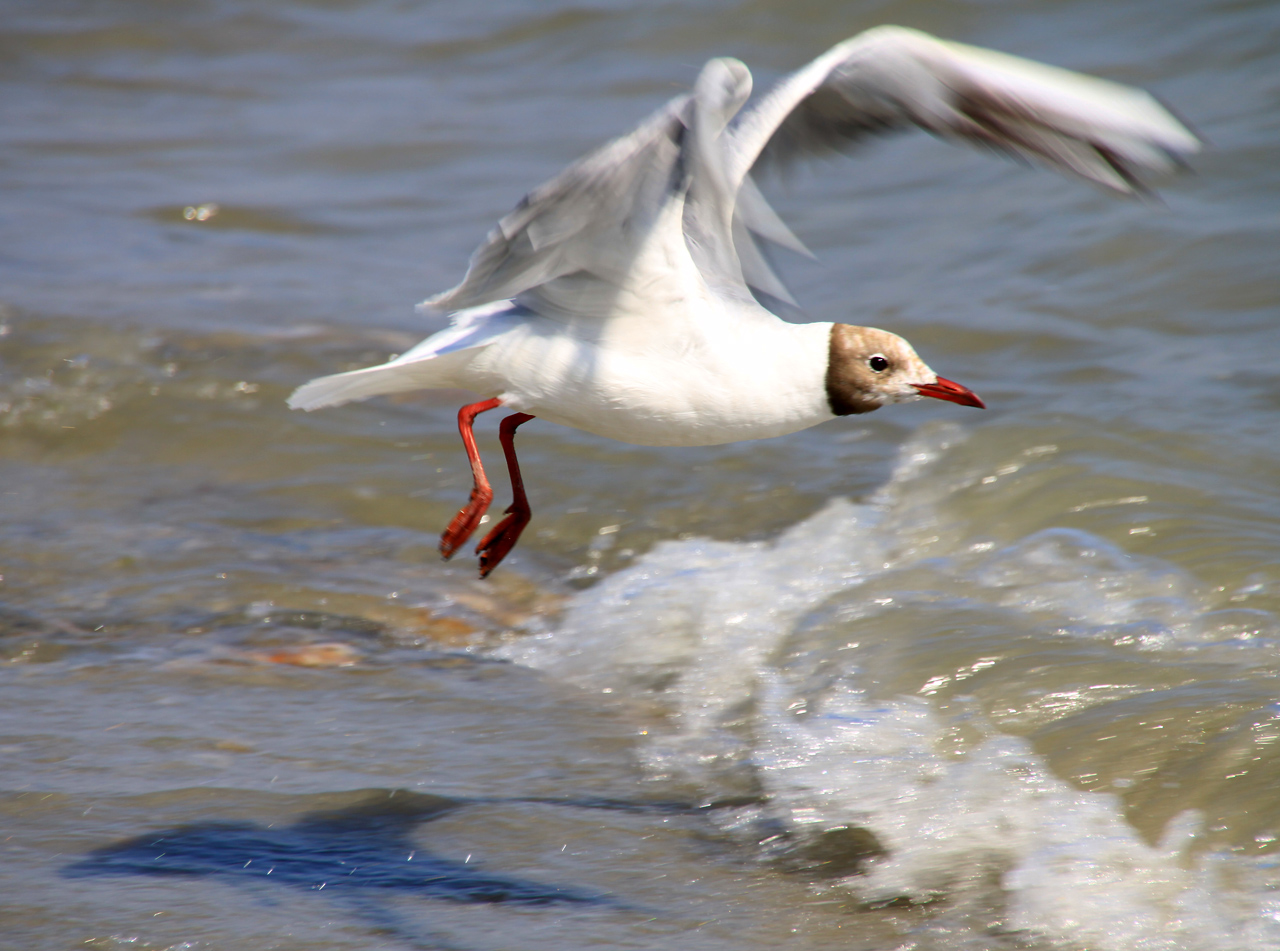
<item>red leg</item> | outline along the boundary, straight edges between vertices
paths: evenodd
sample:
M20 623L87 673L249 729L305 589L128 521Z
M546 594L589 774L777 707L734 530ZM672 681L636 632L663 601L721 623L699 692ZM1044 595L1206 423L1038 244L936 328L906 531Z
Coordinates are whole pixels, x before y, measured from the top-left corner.
M474 484L468 503L454 517L442 535L439 547L442 557L448 560L472 534L492 501L493 493L483 468L473 433L474 418L479 414L501 405L498 397L461 407L458 414L459 429L471 466Z
M505 418L500 425L499 436L506 460L513 490L513 503L506 511L506 516L483 540L476 549L479 554L480 577L486 577L514 547L524 529L531 519L531 515L514 446L514 433L519 426L536 417L523 413L517 413Z

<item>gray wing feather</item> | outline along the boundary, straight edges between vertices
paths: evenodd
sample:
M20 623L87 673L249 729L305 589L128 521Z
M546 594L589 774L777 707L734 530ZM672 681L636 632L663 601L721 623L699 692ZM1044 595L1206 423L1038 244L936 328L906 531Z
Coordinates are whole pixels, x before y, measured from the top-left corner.
M844 42L776 85L759 103L741 115L732 130L731 180L742 180L751 170L786 163L798 157L848 149L869 136L916 126L942 137L978 144L1009 155L1038 162L1121 194L1145 192L1144 175L1171 171L1200 148L1196 137L1150 95L1140 90L983 49L940 40L918 31L897 27L879 27Z
M526 196L495 228L473 255L466 275L458 286L424 302L430 308L456 310L514 297L542 314L592 318L611 316L619 289L632 278L637 255L670 201L682 202L680 223L685 247L705 282L722 295L750 299L752 287L790 302L791 298L755 242L755 237L808 253L751 183L729 183L725 130L751 92L751 77L746 67L734 59L716 59L702 69L692 93L672 100L629 134L593 152Z
M668 103L630 134L600 147L527 195L510 214L504 216L473 255L465 278L455 287L423 303L435 308L454 310L514 297L564 276L586 271L608 278L627 269L627 251L650 224L667 196L680 189L680 158L690 97L681 96Z

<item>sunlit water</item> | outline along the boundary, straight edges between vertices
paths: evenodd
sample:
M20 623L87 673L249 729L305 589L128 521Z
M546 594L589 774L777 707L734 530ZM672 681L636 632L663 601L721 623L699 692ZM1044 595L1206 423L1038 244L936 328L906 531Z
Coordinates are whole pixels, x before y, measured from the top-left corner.
M1272 2L736 3L48 3L9 3L0 22L0 709L0 946L7 948L871 949L1280 949L1280 332L1280 13ZM411 304L456 282L476 241L523 192L683 88L710 55L740 55L763 82L877 22L897 22L1153 88L1213 145L1157 204L1129 203L916 135L765 184L779 209L820 259L781 262L810 317L878 324L906 334L935 369L981 393L990 410L916 404L770 441L696 450L640 449L533 422L519 435L536 518L517 552L483 584L466 559L440 564L434 541L470 486L453 419L463 393L435 393L302 415L282 405L298 382L400 353L425 331Z

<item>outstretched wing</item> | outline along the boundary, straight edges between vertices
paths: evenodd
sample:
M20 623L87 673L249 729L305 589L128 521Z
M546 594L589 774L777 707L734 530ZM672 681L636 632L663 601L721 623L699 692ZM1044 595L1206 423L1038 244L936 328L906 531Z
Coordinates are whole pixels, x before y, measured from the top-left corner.
M728 181L740 184L750 172L802 156L842 150L871 135L917 126L943 138L972 142L1019 158L1033 160L1121 194L1145 193L1144 176L1171 171L1201 147L1197 138L1147 92L989 50L941 40L916 30L887 26L867 31L840 44L778 84L754 106L744 111L730 129Z
M680 155L690 97L684 95L666 104L633 132L590 153L523 198L512 212L503 218L474 253L464 279L456 287L424 302L434 308L456 310L513 297L566 275L595 268L608 274L626 267L626 253L632 237L651 225L670 194L681 189Z
M687 282L692 278L722 295L750 299L749 285L786 299L788 293L746 237L747 231L804 250L752 185L728 184L724 132L751 92L748 68L734 59L717 59L705 64L691 93L672 100L628 135L599 148L526 196L494 229L474 254L461 284L423 303L433 308L455 310L516 297L536 311L552 316L592 319L657 308L687 296ZM739 256L734 237L749 252ZM629 295L624 307L616 306L621 294Z
M1121 194L1145 193L1145 176L1171 171L1201 147L1195 136L1149 94L1137 89L889 25L873 29L841 43L778 84L754 104L739 113L751 90L750 72L736 59L710 60L690 94L673 99L631 133L591 153L530 194L488 234L460 285L424 303L451 311L516 297L541 314L587 320L656 311L687 296L690 275L722 296L750 299L750 288L789 301L789 295L757 245L757 238L806 252L754 187L753 173L804 156L844 150L867 137L916 126L944 138L978 144L1015 157L1036 161Z

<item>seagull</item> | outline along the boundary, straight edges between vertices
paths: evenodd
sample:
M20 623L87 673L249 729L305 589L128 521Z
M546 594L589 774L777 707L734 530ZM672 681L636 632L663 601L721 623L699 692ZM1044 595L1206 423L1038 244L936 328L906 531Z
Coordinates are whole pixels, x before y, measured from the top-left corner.
M1201 146L1195 135L1145 91L895 26L881 26L842 42L747 105L753 82L746 66L733 58L714 58L702 68L691 91L669 101L631 132L585 156L520 201L475 250L462 282L419 306L452 315L451 325L383 365L317 378L294 391L288 405L307 410L422 388L461 388L484 397L459 409L458 426L475 481L469 500L443 532L439 550L447 560L472 536L494 497L472 433L476 415L498 408L510 411L498 428L514 502L476 548L482 579L512 550L531 516L513 441L517 428L535 417L630 443L660 446L700 446L781 436L839 417L926 397L982 408L984 403L968 388L937 375L902 337L881 329L842 323L784 321L764 305L772 300L795 303L763 253L767 244L808 252L762 197L753 177L799 158L845 150L871 137L911 127L1047 166L1122 196L1146 195L1143 175L1176 171Z

